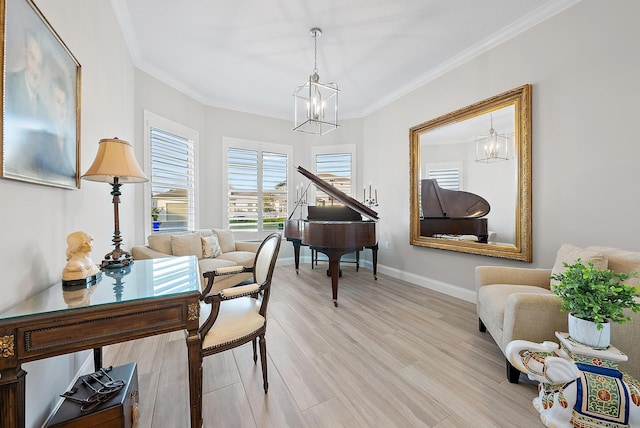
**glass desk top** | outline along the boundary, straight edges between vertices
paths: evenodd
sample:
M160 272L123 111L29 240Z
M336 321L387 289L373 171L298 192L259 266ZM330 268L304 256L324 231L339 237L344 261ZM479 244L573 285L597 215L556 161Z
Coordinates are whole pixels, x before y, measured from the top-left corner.
M196 256L186 256L144 260L137 260L129 266L117 269L103 269L101 277L95 284L88 286L63 287L60 282L37 294L13 308L0 314L0 320L71 310L78 308L94 307L122 302L139 300L185 293L200 292L200 281L198 275L198 266Z

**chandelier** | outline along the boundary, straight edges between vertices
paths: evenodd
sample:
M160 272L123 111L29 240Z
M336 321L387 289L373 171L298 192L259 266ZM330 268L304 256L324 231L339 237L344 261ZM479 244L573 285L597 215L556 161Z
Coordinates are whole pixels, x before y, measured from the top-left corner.
M509 137L504 134L498 134L496 130L493 128L492 115L491 113L491 124L489 134L476 137L476 161L488 163L503 160L508 160Z
M323 135L337 128L338 126L338 96L339 90L337 84L333 83L329 83L323 84L319 82L319 77L317 67L317 40L322 34L321 29L317 28L312 28L309 33L314 39L314 66L312 74L309 76L309 80L302 85L297 87L294 92L294 107L295 121L294 130L307 133Z

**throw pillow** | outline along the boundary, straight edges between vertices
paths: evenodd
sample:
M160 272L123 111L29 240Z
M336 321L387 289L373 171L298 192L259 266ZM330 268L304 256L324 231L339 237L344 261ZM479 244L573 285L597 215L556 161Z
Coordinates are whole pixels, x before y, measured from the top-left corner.
M199 233L188 233L190 234L178 235L171 235L172 254L176 256L182 256L193 255L200 259L202 258L202 245L200 235Z
M223 253L232 252L236 250L235 245L235 241L231 230L227 229L212 229L215 234L217 235L220 246Z
M153 234L148 236L148 244L149 248L155 251L170 255L172 254L171 238L171 234L162 233L157 234Z
M213 258L217 257L222 254L222 252L216 235L210 235L212 236L201 237L203 258Z
M577 259L581 259L581 262L586 265L588 262L592 262L595 269L608 269L608 261L606 256L598 252L589 250L571 245L572 244L563 244L558 251L552 271L553 275L564 272L566 269L563 264L564 263L571 265L576 263ZM557 280L551 280L551 284L557 284Z

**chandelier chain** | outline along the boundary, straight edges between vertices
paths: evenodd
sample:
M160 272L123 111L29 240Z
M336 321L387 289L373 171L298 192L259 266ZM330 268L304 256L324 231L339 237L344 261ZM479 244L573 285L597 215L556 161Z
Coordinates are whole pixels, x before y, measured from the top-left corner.
M316 32L314 35L314 73L317 73L317 42L318 36Z

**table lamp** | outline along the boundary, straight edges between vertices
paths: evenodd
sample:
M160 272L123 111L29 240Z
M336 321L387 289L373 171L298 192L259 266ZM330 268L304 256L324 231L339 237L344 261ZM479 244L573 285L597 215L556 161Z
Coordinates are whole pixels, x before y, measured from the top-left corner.
M113 238L114 250L107 254L101 264L101 268L118 268L129 265L133 261L131 255L120 248L122 240L119 228L119 220L120 186L124 183L137 183L149 181L134 157L132 145L127 141L115 138L111 139L101 139L96 157L92 165L81 178L92 181L111 183L114 209L114 233Z

